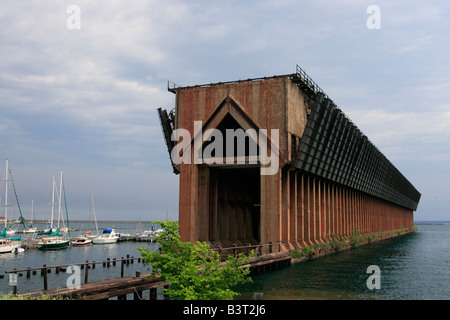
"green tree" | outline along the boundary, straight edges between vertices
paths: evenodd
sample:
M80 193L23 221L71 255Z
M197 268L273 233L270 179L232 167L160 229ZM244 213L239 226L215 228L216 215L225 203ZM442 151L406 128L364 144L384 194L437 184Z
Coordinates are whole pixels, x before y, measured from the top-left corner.
M203 242L198 242L194 244L190 242L182 242L179 233L179 223L174 221L166 220L159 223L166 233L160 233L156 240L160 246L160 252L152 252L143 248L138 248L146 264L152 265L154 274L161 276L161 280L166 281L170 284L169 288L164 292L176 300L231 300L237 293L230 289L237 285L251 280L248 268L242 268L248 261L253 252L248 256L240 253L237 258L233 256L228 257L227 262L221 264L218 252L211 249L207 243Z

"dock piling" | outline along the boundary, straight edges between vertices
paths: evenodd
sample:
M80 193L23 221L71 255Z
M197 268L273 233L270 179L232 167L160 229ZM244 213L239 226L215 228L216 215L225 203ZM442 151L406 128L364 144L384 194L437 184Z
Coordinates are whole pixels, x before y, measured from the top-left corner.
M85 275L85 283L88 283L88 271L89 269L88 264L89 264L88 260L86 260L86 264Z
M43 272L44 280L44 290L47 290L48 289L47 278L47 267L44 263L42 271Z

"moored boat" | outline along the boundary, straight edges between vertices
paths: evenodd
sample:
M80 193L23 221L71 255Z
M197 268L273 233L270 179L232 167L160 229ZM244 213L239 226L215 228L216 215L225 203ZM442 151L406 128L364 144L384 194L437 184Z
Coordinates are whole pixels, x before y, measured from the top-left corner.
M13 241L5 239L0 239L0 254L3 253L9 253L13 252L21 247L21 245L20 241Z
M116 243L120 237L120 233L116 233L115 229L109 228L107 229L105 229L102 234L98 237L93 239L93 243L96 244L103 244Z
M60 238L44 238L38 242L37 247L40 250L53 250L64 249L69 247L70 241L66 239Z
M60 232L59 229L54 233L52 234L47 237L41 238L38 240L37 247L40 250L51 250L64 249L70 246L70 240L62 236L60 236Z
M92 240L87 237L81 236L72 239L71 244L74 246L86 246L92 244Z

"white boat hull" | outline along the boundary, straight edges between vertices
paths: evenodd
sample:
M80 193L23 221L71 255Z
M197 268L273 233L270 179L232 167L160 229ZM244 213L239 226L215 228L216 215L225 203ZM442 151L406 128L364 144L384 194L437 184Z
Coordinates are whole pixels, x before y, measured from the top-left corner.
M1 243L0 246L0 254L3 253L10 253L16 251L16 249L22 248L21 247L21 243L16 243L12 242L12 243L8 241L7 243Z
M94 238L92 242L95 244L104 244L115 243L117 242L119 237L102 238L100 237L98 238Z
M75 246L86 246L92 244L92 240L86 237L87 238L83 238L73 239L72 241L72 245Z
M15 246L11 245L4 245L0 246L0 253L9 253L14 251L15 250Z

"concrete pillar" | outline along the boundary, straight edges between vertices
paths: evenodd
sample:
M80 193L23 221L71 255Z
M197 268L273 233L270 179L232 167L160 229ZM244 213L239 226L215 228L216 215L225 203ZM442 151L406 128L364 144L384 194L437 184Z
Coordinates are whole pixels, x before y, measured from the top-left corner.
M337 216L338 228L337 232L339 235L343 235L343 206L342 199L343 191L341 186L339 185L337 185Z
M318 226L320 222L320 208L319 191L317 186L318 184L318 179L316 178L312 178L313 184L313 215L312 220L313 232L312 230L313 243L318 243L319 235L319 226Z
M307 228L308 230L307 219L307 181L308 177L304 175L306 174L301 174L301 178L300 176L301 182L301 186L300 190L301 198L299 201L300 207L301 205L300 212L301 217L300 222L300 226L301 234L300 232L301 246L303 247L308 246L307 237L308 233Z
M306 190L307 198L306 225L307 229L306 240L308 244L308 246L314 244L314 212L313 191L313 178L309 176L307 178Z
M348 201L347 203L348 197L347 190L344 186L343 191L343 197L342 201L343 211L342 209L343 215L343 234L345 238L348 238L349 232L349 227L348 229L349 224L348 213Z
M331 233L332 228L331 209L331 183L326 182L324 185L325 186L326 198L325 196L326 201L325 218L325 234L327 241L330 241L332 232Z
M282 244L286 249L290 248L289 244L290 224L290 183L290 175L288 169L282 168L282 182L281 186L282 190L281 189L282 199L282 214L280 223L281 227L281 238Z
M276 243L280 240L281 197L281 169L275 175L261 175L261 207L260 226L261 244L268 244L269 242ZM263 249L263 253L267 253L269 248L265 247Z
M198 166L194 165L184 165L180 167L180 181L179 204L179 216L180 234L182 241L188 241L195 242L199 240L198 235Z
M207 167L200 167L198 171L199 188L198 197L198 201L199 205L198 210L199 221L202 223L198 223L198 236L200 241L209 241L209 233L210 223L209 219L210 213L210 189L209 185L210 181L210 169Z
M290 194L291 198L290 203L290 236L291 246L295 248L299 248L298 237L299 239L298 224L298 183L297 185L298 179L298 175L296 171L290 171Z
M315 215L316 215L315 219L316 223L315 222L316 230L315 240L318 244L323 242L322 238L323 234L322 235L323 227L323 205L322 201L323 195L321 186L322 182L321 179L315 179L315 198L316 204L315 209L316 207Z

